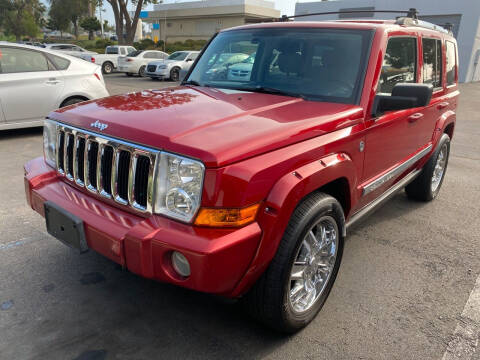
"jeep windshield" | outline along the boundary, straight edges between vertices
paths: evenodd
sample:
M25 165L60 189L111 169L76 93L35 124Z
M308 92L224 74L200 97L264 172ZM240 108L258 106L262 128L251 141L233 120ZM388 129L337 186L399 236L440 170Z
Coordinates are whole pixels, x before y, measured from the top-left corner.
M257 28L221 32L213 39L184 84L249 91L305 98L311 100L336 102L353 104L358 102L366 67L371 40L373 32L369 30L330 29L324 28Z

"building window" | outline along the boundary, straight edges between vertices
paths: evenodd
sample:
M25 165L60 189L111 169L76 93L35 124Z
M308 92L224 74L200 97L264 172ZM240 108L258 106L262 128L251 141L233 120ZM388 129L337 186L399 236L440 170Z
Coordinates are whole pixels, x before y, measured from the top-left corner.
M423 49L423 82L428 84L432 84L435 88L442 87L442 45L441 40L424 38L422 39Z
M394 37L389 39L385 56L383 62L381 75L378 90L379 93L390 94L395 84L400 83L414 83L416 80L417 47L415 38L409 37Z
M447 85L451 85L455 84L456 70L456 52L455 45L453 42L447 41L445 42L446 46L446 71Z

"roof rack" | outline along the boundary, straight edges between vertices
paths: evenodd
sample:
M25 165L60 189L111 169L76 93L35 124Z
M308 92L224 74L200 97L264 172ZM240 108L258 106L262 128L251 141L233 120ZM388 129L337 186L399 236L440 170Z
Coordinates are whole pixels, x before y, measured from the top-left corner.
M403 10L349 10L337 11L323 12L303 14L287 16L282 14L282 17L275 20L276 21L288 21L293 18L306 17L310 16L325 15L341 14L352 13L352 14L357 13L393 13L406 14L408 18L417 19L418 12L415 8L411 8L407 11Z
M280 18L272 18L271 22L272 21L277 22L281 22L290 21L290 19L304 17L323 15L345 14L348 13L352 14L359 13L391 13L406 14L406 16L401 17L397 17L396 21L395 23L399 25L411 26L415 26L439 31L445 33L452 34L453 24L447 23L443 27L435 24L424 21L418 19L418 10L415 8L411 8L408 10L345 10L339 11L321 12L304 14L294 15L288 16L284 15Z
M400 17L396 19L396 24L400 25L409 26L414 26L433 30L452 35L453 24L445 24L449 27L448 28L444 26L444 27L428 22L420 20L407 17Z

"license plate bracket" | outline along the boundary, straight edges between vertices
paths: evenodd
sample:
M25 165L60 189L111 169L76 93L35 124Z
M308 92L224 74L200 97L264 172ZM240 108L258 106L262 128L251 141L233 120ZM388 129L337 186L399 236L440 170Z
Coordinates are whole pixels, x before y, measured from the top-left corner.
M83 221L81 219L55 204L47 200L44 204L47 232L66 245L70 247L78 250L82 253L88 251L88 246L86 240Z

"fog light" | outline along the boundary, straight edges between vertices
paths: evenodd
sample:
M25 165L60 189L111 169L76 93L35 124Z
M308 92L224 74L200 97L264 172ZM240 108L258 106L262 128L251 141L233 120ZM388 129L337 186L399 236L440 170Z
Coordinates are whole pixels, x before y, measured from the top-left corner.
M179 274L184 277L188 277L190 274L190 266L188 261L182 253L175 251L172 254L172 265L175 271Z

